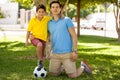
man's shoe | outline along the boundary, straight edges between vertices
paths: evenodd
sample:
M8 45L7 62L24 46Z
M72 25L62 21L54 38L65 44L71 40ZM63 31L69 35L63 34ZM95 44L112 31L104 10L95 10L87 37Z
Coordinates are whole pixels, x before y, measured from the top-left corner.
M84 69L86 73L91 74L92 73L92 69L90 67L87 63L88 62L82 61L81 62L81 66L84 66Z

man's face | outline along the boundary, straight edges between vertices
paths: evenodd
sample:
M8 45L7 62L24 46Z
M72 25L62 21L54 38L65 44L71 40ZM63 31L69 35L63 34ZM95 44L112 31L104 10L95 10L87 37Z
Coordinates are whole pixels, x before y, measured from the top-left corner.
M39 17L43 17L45 14L45 10L43 9L39 9L37 12L37 16Z
M50 9L52 14L55 15L61 14L60 13L61 9L59 4L58 3L54 3L51 5L51 9Z

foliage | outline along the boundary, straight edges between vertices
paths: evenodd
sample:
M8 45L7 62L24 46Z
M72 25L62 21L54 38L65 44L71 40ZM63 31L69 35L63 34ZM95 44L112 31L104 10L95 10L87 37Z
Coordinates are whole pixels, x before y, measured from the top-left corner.
M67 16L71 17L72 18L77 16L77 10L76 6L72 5L74 4L69 4L67 8Z
M5 16L3 12L1 10L1 6L0 9L0 18L5 18Z
M83 8L80 10L81 18L86 18L87 15L88 17L88 15L96 12L97 6L98 5L94 6L96 5L92 6L91 6L87 8Z
M4 14L0 11L0 18L5 18Z
M33 4L33 0L9 0L12 2L18 2L19 4L19 8L21 9L22 8L27 9L31 9L33 6L32 2Z
M80 63L80 61L84 59L91 65L92 69L93 70L92 75L88 75L85 73L83 73L80 77L73 79L76 80L114 80L119 80L120 78L119 73L120 75L120 63L119 65L120 60L120 56L119 52L120 48L120 43L116 41L118 40L113 38L108 38L97 36L89 36L83 35L79 38L78 39L78 49L79 55L78 53L77 67L79 67ZM33 75L33 71L37 64L36 50L35 49L31 44L29 47L30 48L26 48L24 43L20 41L12 41L16 39L11 38L12 42L9 42L10 39L7 39L6 42L0 42L0 80L74 80L69 78L68 78L65 72L63 72L63 74L57 77L53 77L48 73L47 77L42 79L36 79ZM45 60L45 64L44 65L48 72L49 60ZM16 38L20 40L21 36L20 38ZM2 41L1 39L0 37L0 41ZM4 46L7 45L7 47Z

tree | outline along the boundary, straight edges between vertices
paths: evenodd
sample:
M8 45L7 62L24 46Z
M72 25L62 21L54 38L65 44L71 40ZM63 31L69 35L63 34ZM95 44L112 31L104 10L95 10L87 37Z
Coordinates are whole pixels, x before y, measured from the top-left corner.
M76 17L77 13L76 15L77 9L77 7L75 5L71 4L69 4L66 11L66 16L69 16L71 18Z
M90 8L88 7L93 6L97 4L104 4L108 2L114 4L115 7L114 10L116 22L116 30L118 34L118 39L120 42L120 0L57 0L60 1L63 5L64 3L64 6L67 6L68 2L77 6L77 36L80 36L80 12L82 8ZM16 1L20 3L24 3L24 5L28 5L27 6L31 4L32 4L33 0L10 0L12 1ZM55 0L34 0L34 3L37 7L38 4L42 3L46 5L46 2L50 1L50 2ZM67 11L66 8L67 7L64 7L63 9L63 13L65 11Z
M116 22L116 29L118 36L118 40L120 43L120 1L118 0L119 1L115 0L112 0L114 5L114 14Z
M80 32L79 28L80 30L79 25L79 20L80 16L79 15L80 13L78 12L82 9L81 8L85 7L84 8L86 7L87 8L90 6L97 4L104 4L108 2L114 4L115 8L114 6L114 11L116 22L116 29L118 36L118 41L120 41L120 0L84 0L80 1L82 0L76 0L78 1L74 0L75 1L71 0L69 1L71 2L74 4L76 4L77 1L77 6L78 10L77 8L78 14L77 12L78 16L77 15L78 19L78 29L77 27L78 31L78 36L80 36L79 30ZM74 2L72 2L72 1L73 1Z
M44 4L46 7L46 2L49 0L34 0L34 5L37 6L40 4Z
M8 0L11 2L18 2L19 4L19 8L31 9L32 7L32 5L31 5L33 2L33 0Z

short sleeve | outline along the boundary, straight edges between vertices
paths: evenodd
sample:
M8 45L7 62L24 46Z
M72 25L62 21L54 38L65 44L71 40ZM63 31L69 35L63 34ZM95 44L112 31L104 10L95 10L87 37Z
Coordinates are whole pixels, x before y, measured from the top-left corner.
M64 18L66 19L66 24L68 28L74 27L74 25L71 19L67 17L68 18Z
M28 26L27 30L30 31L31 31L33 26L32 27L33 23L33 19L31 19L28 24Z

